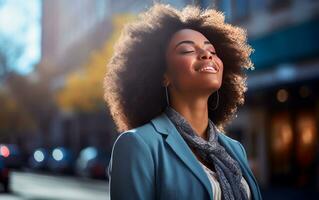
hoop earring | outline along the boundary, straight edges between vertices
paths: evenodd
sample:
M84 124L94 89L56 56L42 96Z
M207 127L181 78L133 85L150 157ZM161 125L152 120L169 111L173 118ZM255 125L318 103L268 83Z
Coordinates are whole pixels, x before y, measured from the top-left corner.
M212 110L209 106L209 109L213 111L216 110L219 104L219 94L217 89L216 93L217 97L216 98L216 104L214 108Z
M165 90L166 98L167 106L170 106L169 98L167 86L165 86Z

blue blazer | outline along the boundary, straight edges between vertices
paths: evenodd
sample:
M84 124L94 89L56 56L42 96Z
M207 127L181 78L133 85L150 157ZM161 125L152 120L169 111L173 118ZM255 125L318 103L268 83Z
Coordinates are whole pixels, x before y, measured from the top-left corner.
M127 200L131 199L148 200L154 199L173 200L183 199L184 200L200 200L213 199L213 191L209 180L205 172L194 154L165 113L162 114L144 125L120 134L116 140L113 146L110 164L108 169L109 177L109 188L111 200ZM237 141L232 139L221 133L218 133L218 140L225 148L230 155L239 162L243 175L250 187L252 198L256 200L262 199L260 191L256 180L248 165L246 153L242 145Z

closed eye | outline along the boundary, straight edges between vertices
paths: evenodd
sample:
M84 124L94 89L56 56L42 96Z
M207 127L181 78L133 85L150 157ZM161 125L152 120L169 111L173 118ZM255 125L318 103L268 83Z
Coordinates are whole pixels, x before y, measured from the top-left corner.
M193 50L191 51L183 51L180 53L185 54L195 52Z
M183 51L180 53L185 54L191 53L196 51L193 50L189 50L191 51ZM217 55L217 53L213 51L211 51L209 52L213 55Z

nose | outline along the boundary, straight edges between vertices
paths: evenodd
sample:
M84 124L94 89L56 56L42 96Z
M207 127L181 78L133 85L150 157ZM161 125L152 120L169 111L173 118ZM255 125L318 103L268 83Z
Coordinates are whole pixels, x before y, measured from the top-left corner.
M201 50L199 55L199 59L202 60L212 60L212 55L209 51L205 50Z

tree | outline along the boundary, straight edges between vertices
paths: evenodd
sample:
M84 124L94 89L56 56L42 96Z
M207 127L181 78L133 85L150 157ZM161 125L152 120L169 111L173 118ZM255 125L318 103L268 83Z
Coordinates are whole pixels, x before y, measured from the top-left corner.
M2 141L13 135L16 133L26 132L30 131L31 132L35 130L36 128L36 123L34 119L30 114L10 93L7 88L2 86L0 89L0 129L1 136L0 137Z
M47 133L50 127L50 123L56 109L54 104L52 95L49 89L47 82L40 80L34 81L28 76L23 76L13 72L12 72L7 75L5 83L0 88L0 129L1 137L9 138L18 138L18 135L23 136L27 133L31 133L42 132Z
M21 56L24 49L23 49L22 45L16 43L16 42L2 34L1 33L0 40L0 82L4 82L8 74L14 70L13 66L15 65L15 61Z
M43 80L36 80L32 81L30 77L20 75L16 73L11 73L7 79L7 86L10 91L12 97L17 101L19 105L23 106L28 112L32 114L33 118L39 119L44 118L46 114L50 113L54 108L53 96L50 90L47 82Z
M113 18L113 32L112 34L105 43L104 47L100 50L92 53L88 61L81 70L71 74L67 77L65 86L57 95L57 99L58 105L64 110L71 111L92 112L100 111L104 104L103 97L103 78L106 72L106 65L108 61L111 57L113 53L113 47L115 42L118 38L123 25L135 17L131 15L118 15Z

